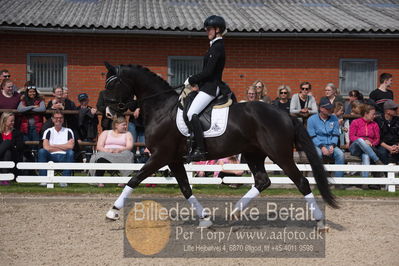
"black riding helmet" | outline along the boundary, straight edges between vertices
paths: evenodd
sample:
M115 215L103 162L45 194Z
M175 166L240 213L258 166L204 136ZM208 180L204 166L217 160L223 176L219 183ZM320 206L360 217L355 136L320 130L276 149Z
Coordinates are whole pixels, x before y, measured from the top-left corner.
M222 33L225 31L226 27L226 23L223 17L215 15L213 15L209 17L204 21L204 26L205 28L210 27L218 28L220 29L220 33Z

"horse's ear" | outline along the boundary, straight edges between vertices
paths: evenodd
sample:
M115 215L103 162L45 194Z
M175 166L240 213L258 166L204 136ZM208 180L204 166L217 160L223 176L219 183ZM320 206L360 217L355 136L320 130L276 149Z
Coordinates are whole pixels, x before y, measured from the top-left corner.
M112 65L106 61L105 60L104 64L109 72L111 74L115 75L116 73L116 68Z

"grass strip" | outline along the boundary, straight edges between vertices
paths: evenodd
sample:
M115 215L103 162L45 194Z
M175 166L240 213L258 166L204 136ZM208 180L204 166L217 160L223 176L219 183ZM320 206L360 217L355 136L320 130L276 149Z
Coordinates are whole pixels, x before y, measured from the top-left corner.
M14 183L9 186L0 186L0 193L19 193L55 195L68 194L119 194L123 189L115 184L106 184L104 188L86 184L69 184L68 187L62 188L57 184L55 184L55 188L51 189L36 184ZM226 185L193 185L193 194L198 195L235 196L242 196L249 190L249 186L241 186L240 188L234 189ZM333 189L333 194L339 197L399 197L399 191L393 192L388 192L385 190L347 190ZM141 185L137 188L136 188L134 193L141 194L162 194L179 196L181 193L178 185L157 185L154 187L146 187L145 185ZM262 192L261 196L296 196L301 197L300 192L294 188L270 188ZM313 194L318 195L319 194L317 189L314 189Z

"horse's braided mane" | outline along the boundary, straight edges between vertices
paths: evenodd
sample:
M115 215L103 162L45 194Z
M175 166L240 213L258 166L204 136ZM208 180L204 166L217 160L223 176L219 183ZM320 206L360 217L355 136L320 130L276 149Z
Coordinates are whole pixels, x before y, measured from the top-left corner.
M153 72L149 69L148 68L141 65L134 65L131 64L127 65L120 65L123 67L136 68L140 70L142 70L161 82L163 86L167 87L168 89L171 88L170 84L167 82L161 77L155 73Z

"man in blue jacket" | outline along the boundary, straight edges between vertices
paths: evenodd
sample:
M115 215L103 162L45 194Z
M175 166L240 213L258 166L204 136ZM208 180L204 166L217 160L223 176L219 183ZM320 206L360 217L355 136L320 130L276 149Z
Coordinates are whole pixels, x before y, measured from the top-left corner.
M344 154L342 150L338 147L339 131L339 123L338 118L334 115L332 113L334 107L332 103L326 98L322 98L320 102L319 109L319 113L313 115L308 119L307 124L307 128L308 132L312 139L318 153L320 157L324 156L329 157L333 157L335 161L335 164L345 164ZM344 172L340 171L335 173L335 177L342 177L344 174Z

